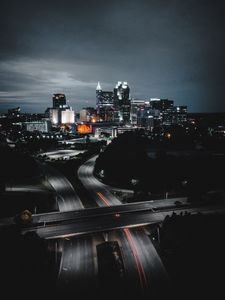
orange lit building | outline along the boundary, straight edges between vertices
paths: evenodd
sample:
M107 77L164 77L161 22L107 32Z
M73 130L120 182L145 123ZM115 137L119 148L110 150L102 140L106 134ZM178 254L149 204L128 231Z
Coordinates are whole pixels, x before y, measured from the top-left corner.
M92 133L92 126L87 124L78 124L77 127L77 132L83 134L87 134Z

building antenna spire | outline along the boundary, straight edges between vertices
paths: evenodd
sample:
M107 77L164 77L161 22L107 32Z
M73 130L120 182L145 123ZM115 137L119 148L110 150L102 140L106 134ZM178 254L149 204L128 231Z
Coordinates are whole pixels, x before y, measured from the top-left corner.
M96 88L97 92L98 91L102 90L99 80Z

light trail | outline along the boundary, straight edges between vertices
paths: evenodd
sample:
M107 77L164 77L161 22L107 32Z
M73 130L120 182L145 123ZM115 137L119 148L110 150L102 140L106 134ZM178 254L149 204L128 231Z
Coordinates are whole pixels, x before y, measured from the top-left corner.
M129 229L127 228L123 229L123 230L127 238L129 244L131 248L135 262L139 277L141 288L143 289L148 287L148 284L146 276L145 271L142 264L138 250L133 238ZM97 194L102 201L108 206L111 206L107 199L99 192L97 192Z
M107 199L101 194L103 193L97 192L97 194L102 201L108 206L111 206Z
M147 288L148 286L148 284L146 276L142 263L140 259L139 253L136 245L131 234L130 230L127 228L123 229L123 231L124 231L128 241L131 247L132 252L134 257L138 272L141 286L143 288Z

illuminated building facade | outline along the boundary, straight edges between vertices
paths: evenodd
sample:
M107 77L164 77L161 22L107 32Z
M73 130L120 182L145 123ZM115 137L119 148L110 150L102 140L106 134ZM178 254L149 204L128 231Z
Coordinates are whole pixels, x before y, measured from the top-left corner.
M155 109L151 109L150 107L146 106L139 109L138 108L137 115L137 126L144 127L149 130L153 130L153 128L159 124L158 120L160 119L160 111Z
M175 107L176 113L176 117L175 121L177 124L181 124L182 123L187 122L187 106L177 106Z
M68 124L73 124L75 121L75 113L70 106L67 105L66 100L66 96L63 94L54 94L53 97L53 108L49 108L46 112L46 114L48 113L50 119L53 125Z
M75 114L71 107L68 107L68 108L61 110L60 109L61 117L61 124L73 124L75 121Z
M80 116L80 118L79 118L81 122L88 122L89 120L87 119L89 119L88 115L88 111L86 109L82 109L79 114Z
M36 131L43 132L49 132L50 128L50 122L46 120L42 120L42 121L24 122L23 125L25 130L28 131L32 132Z
M125 124L129 124L130 122L130 116L131 102L129 97L130 89L127 83L128 82L124 82L118 81L114 89L114 107L115 111L114 114L114 120L118 122L121 122Z
M58 93L60 94L53 94L53 99L52 97L53 103L53 108L64 108L62 107L66 106L66 98L65 94L64 94Z
M55 108L50 108L49 111L49 117L52 123L52 124L56 125L59 124L60 117L59 114L59 109Z
M173 100L163 99L159 99L154 98L150 99L150 106L152 109L156 109L161 111L161 112L171 108L173 108L174 104L174 101Z
M149 100L140 100L130 99L130 89L127 82L118 81L115 87L113 92L103 91L99 82L97 83L96 93L97 121L113 121L125 125L130 124L148 128L152 129L153 127L166 125L179 124L186 122L187 118L187 106L174 106L174 101L168 99L152 98ZM88 121L87 117L82 121Z
M166 125L181 124L187 121L187 106L174 106L174 102L173 100L163 99L151 99L150 102L150 108L154 110L158 110L160 113L160 118L159 116L160 121L160 125Z
M164 126L176 124L181 124L187 121L187 106L174 106L174 101L172 100L155 98L151 98L149 101L143 100L131 100L131 124L147 128L151 130L154 128L152 127Z
M131 101L131 105L130 116L131 124L136 125L138 124L138 115L140 115L143 110L144 112L145 107L149 107L149 101L143 100L132 99Z
M96 109L92 107L86 107L81 110L79 114L80 116L79 118L81 122L91 122L95 123L97 120Z
M96 99L97 117L98 121L113 121L114 117L114 97L113 92L109 91L102 91L102 89L100 84L98 81L98 84L96 88Z
M109 121L120 122L124 124L130 124L130 116L131 104L129 96L130 90L129 86L128 86L127 82L121 82L119 81L116 85L113 92L109 91L103 91L99 82L96 89L96 96L97 120L101 122L102 121Z
M87 134L92 133L92 126L87 124L78 124L76 130L78 133L83 134Z

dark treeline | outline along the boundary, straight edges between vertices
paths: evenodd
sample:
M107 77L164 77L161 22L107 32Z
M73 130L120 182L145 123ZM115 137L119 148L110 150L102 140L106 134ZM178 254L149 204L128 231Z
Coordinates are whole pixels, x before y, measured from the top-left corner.
M41 171L38 165L32 157L16 149L11 148L7 146L2 146L1 144L0 149L0 179L4 180L10 179L12 180L16 178L16 179L25 178L33 178L40 175Z
M141 191L155 193L159 192L182 191L190 196L190 198L198 197L203 193L216 188L223 188L225 184L224 178L221 174L225 166L225 156L213 155L217 148L223 151L225 145L224 140L217 140L214 138L202 139L201 142L190 137L183 135L178 131L170 139L158 140L153 140L148 138L141 132L127 132L112 141L112 143L101 153L96 161L95 170L95 174L101 178L107 183L112 185L134 189L135 192ZM136 180L134 186L132 179Z
M224 292L223 283L224 280L222 275L225 267L225 260L224 255L225 247L224 232L225 224L224 215L213 215L209 216L200 214L194 215L182 215L174 215L165 219L160 230L160 241L161 257L170 276L173 287L174 299L219 299Z
M35 234L28 234L24 236L20 234L18 227L5 230L1 230L1 247L0 251L1 263L1 291L6 299L20 298L27 299L53 299L51 295L56 278L56 273L54 265L55 264L54 257L48 249L48 242L40 238Z

